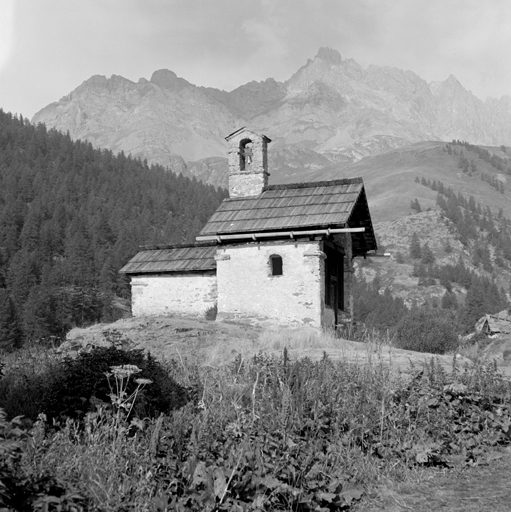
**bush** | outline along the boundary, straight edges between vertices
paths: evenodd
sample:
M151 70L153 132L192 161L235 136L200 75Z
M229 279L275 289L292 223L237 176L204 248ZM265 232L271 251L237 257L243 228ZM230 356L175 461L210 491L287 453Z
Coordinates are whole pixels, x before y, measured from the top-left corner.
M44 395L42 411L52 418L79 418L95 409L95 404L102 402L109 404L111 391L105 374L110 372L112 366L127 365L134 365L143 370L136 376L153 381L139 395L133 411L137 417L154 417L186 404L186 391L173 380L161 365L150 354L144 355L142 350L125 350L115 347L97 347L88 353L82 353L74 359L69 357L64 358L58 366ZM127 387L127 393L131 394L137 386L133 378Z
M458 344L458 339L454 317L449 311L430 310L422 308L410 311L399 323L396 330L396 346L403 349L438 354L443 354L457 348Z
M205 313L205 319L208 320L212 320L210 321L216 320L218 310L217 309L217 304L214 304L214 305L207 309Z
M41 408L42 400L52 375L60 359L59 355L52 350L39 345L28 344L15 352L0 354L3 376L0 375L0 408L3 408L8 418L14 418L19 415L34 421L42 410Z

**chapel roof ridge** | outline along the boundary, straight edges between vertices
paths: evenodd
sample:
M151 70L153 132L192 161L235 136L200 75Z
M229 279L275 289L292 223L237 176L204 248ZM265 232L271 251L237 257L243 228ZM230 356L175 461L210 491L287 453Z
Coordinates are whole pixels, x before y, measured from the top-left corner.
M263 192L269 190L284 190L291 189L312 188L319 187L334 186L356 184L363 184L363 179L360 177L353 177L351 178L343 178L331 180L304 182L285 184L277 184L269 185L264 188Z
M210 241L201 242L193 241L195 242L176 244L154 244L140 245L138 249L142 251L145 250L147 251L152 250L180 249L198 247L214 246L217 244L214 242L208 242Z

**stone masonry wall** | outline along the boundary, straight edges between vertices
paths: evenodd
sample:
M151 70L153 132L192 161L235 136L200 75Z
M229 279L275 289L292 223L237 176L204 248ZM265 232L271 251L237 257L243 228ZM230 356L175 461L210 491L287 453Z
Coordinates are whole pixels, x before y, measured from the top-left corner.
M267 184L267 175L262 173L258 174L237 173L239 174L230 174L229 179L229 197L234 197L255 196L260 194L263 189Z
M321 242L296 242L255 243L243 245L219 247L216 258L217 262L218 296L218 319L236 319L260 323L266 322L287 325L305 324L317 328L321 328L324 287L324 275L321 270L325 256L320 247ZM282 256L283 276L271 276L270 255Z
M199 316L203 316L207 310L216 304L217 296L216 275L212 272L205 274L190 274L144 275L131 277L132 300L132 316L170 314L181 314Z

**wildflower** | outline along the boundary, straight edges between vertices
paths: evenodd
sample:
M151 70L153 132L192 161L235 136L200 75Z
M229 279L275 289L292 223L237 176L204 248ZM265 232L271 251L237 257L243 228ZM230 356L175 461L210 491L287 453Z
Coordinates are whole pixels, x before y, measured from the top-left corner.
M136 380L135 378L135 383L136 383L141 386L145 385L152 384L153 381L149 380L151 379L141 378L137 378Z
M111 366L112 373L114 377L122 379L127 378L134 374L140 373L142 370L135 365L122 365L118 366Z

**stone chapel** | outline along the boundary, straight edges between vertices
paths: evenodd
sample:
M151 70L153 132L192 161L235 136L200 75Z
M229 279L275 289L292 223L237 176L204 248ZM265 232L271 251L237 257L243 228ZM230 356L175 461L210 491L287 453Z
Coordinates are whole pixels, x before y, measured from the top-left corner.
M377 247L363 182L361 178L281 185L268 185L268 150L269 138L244 127L226 137L229 147L229 198L224 201L203 228L193 245L145 247L119 271L130 276L132 293L132 312L133 316L169 314L204 316L206 311L216 309L217 319L264 324L299 325L330 329L353 318L353 259L376 251Z

